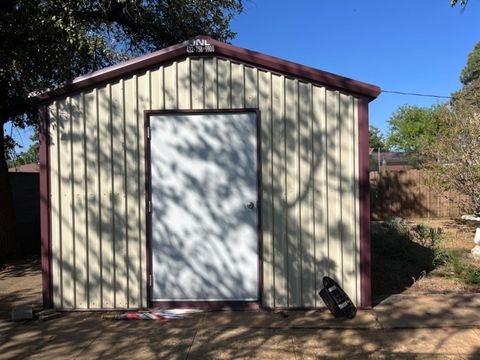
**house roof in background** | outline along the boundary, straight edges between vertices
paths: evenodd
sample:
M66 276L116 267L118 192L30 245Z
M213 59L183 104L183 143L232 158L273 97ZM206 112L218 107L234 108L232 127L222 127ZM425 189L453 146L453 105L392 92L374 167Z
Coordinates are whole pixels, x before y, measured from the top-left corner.
M40 165L37 163L32 163L30 164L20 165L8 168L8 172L17 173L39 173L40 171Z
M189 56L219 56L260 68L301 79L333 89L364 97L371 101L380 94L381 89L377 86L348 78L289 61L260 53L218 41L206 36L197 36L186 41L116 65L105 68L87 75L81 76L53 90L37 95L37 99L44 101L50 101L54 98L91 87L137 72L147 69L160 64ZM204 40L211 46L208 52L191 52L196 48L194 44L196 40Z

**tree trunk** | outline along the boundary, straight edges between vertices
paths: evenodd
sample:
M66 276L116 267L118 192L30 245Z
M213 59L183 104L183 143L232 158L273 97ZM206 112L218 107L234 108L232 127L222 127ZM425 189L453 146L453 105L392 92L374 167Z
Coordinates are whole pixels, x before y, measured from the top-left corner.
M2 123L0 127L0 261L13 257L15 254L16 243L15 228L16 221L15 220L15 212L11 186L8 171L8 166L6 160L6 155L4 147L4 124Z

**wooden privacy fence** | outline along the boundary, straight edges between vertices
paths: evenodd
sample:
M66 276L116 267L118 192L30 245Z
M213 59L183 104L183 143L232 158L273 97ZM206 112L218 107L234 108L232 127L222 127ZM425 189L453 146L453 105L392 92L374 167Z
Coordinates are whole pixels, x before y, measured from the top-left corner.
M452 192L439 193L431 189L424 183L428 175L428 171L412 169L405 171L386 171L379 173L375 171L370 172L371 204L371 216L372 220L383 220L394 217L411 218L452 218L461 216L461 212L458 206L459 195Z

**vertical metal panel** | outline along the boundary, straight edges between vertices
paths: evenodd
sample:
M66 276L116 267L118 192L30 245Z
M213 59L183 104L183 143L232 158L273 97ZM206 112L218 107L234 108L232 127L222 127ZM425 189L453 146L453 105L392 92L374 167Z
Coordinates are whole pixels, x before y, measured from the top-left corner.
M244 74L245 82L245 108L256 108L258 103L257 98L258 100L257 91L258 73L257 69L250 67L245 67L245 76Z
M86 131L85 135L86 147L86 166L87 216L87 221L86 225L87 231L88 257L88 302L90 308L101 308L101 263L100 240L100 223L99 178L99 160L98 156L99 148L98 125L98 93L96 89L85 94L85 125Z
M137 133L135 133L136 137L138 173L136 174L137 180L137 189L136 202L139 214L139 219L137 224L138 238L136 245L138 252L137 260L138 258L138 265L134 269L137 279L139 287L139 295L138 300L134 304L135 307L146 307L146 252L147 250L145 246L146 242L146 228L145 230L146 219L144 198L145 188L145 172L144 135L143 116L144 110L150 108L150 92L148 86L148 78L145 74L138 77L138 104L136 118Z
M204 93L205 91L204 100L204 105L206 109L213 109L217 107L217 78L216 80L217 74L216 67L217 65L216 58L204 58Z
M329 269L328 274L341 284L342 282L342 269L343 265L341 233L341 178L340 167L341 161L340 146L340 107L339 98L340 94L336 91L327 90L326 94L327 114L327 130L327 183L328 231L329 253Z
M286 169L285 146L285 119L284 115L285 107L285 92L284 88L285 80L284 76L272 75L272 131L271 140L273 172L272 178L273 184L273 228L274 258L275 294L275 306L284 307L288 307L288 257L287 234L287 221L286 186L285 179Z
M128 262L127 266L128 270L128 307L135 307L139 305L141 301L140 286L139 282L140 260L139 245L140 241L138 228L140 215L139 212L138 202L143 200L138 198L139 191L138 186L138 151L139 141L143 141L138 138L138 126L137 115L138 103L137 76L133 76L132 78L125 80L125 146L125 164L128 182L126 191L127 213L127 242ZM172 69L172 64L169 68Z
M263 242L263 297L264 305L268 307L275 306L274 276L273 271L274 267L273 246L273 238L272 195L272 154L271 150L272 138L271 133L272 129L271 116L272 105L271 98L271 73L262 71L259 71L258 78L258 102L261 115L261 150L262 172L262 222L263 232L262 236Z
M354 298L356 295L356 276L355 255L356 251L355 236L355 174L354 169L355 165L354 156L354 144L356 140L354 137L353 97L341 93L340 98L340 104L341 114L340 118L341 140L340 146L341 154L341 199L342 213L341 234L342 238L343 270L342 278L344 286L344 290Z
M314 206L314 230L315 252L315 285L316 283L315 295L323 287L322 282L322 277L327 274L329 269L328 228L327 186L327 165L328 157L327 148L326 123L325 88L313 86L313 113L312 117L313 125L313 143L314 163L313 168ZM317 295L315 305L322 306L322 301Z
M159 68L151 71L150 76L150 87L152 100L151 98L151 104L152 108L159 109L164 109L164 103L163 72L163 68ZM190 97L188 95L188 102L190 101ZM187 87L189 88L189 83ZM189 90L187 88L188 94ZM182 79L182 77L179 78ZM187 80L188 82L188 77ZM123 85L122 88L123 90Z
M298 101L298 80L294 79L286 79L285 84L285 103L286 135L286 178L287 214L288 264L288 290L289 306L296 307L301 307L301 275L300 221L299 162Z
M178 104L177 99L177 63L175 62L163 67L164 89L164 97L165 109L173 109L177 108Z
M312 141L312 93L311 84L300 82L299 87L299 152L300 212L301 272L301 295L302 293L301 305L305 307L313 307L315 304L315 278L314 273L315 257L313 219L313 164Z
M88 306L87 295L88 290L87 277L87 254L86 231L86 211L85 156L84 108L83 93L71 98L72 164L73 171L74 225L74 255L75 296L75 307L84 308Z
M244 93L245 89L244 88L244 64L231 63L231 90L232 108L240 108L244 107L244 97L245 99Z
M231 104L231 84L230 61L222 59L218 59L217 63L218 95L218 108L230 108Z
M191 107L190 67L190 59L185 59L185 60L178 62L177 70L178 72L178 109L190 109ZM152 108L158 109L161 108L154 105L154 100L156 96L152 91Z
M112 176L113 186L113 202L112 207L113 211L114 239L114 285L113 289L115 296L115 307L127 307L127 297L128 293L127 282L127 240L126 236L127 232L126 225L126 198L125 194L126 190L125 150L125 123L123 95L123 89L124 83L122 79L120 82L112 85L111 92L111 105L112 126L111 130L112 142L112 155L111 159L113 168Z
M111 123L112 123L110 106L111 102L111 85L109 84L98 89L99 145L99 189L100 195L99 199L100 203L100 242L101 264L101 296L103 308L110 308L114 307L114 276L113 271L115 267L113 253L113 218L112 195L112 152Z
M198 58L196 59L191 59L191 87L192 109L204 109L204 77L203 58Z
M359 264L358 138L357 99L348 95L220 58L201 57L185 59L99 87L53 103L50 108L52 142L50 146L51 166L52 244L53 300L56 308L146 307L146 251L145 232L143 111L149 109L259 107L261 114L262 177L263 301L266 307L324 306L317 294L323 276L329 274L341 282L351 297L358 303L360 295Z
M60 260L62 278L61 282L62 292L62 307L67 308L71 308L75 307L74 298L75 277L74 272L73 225L72 172L71 163L72 159L71 146L71 129L70 106L70 97L58 102L58 119L59 141L59 153L61 157L59 164L60 198L60 234L61 244L60 248L61 256L61 262Z

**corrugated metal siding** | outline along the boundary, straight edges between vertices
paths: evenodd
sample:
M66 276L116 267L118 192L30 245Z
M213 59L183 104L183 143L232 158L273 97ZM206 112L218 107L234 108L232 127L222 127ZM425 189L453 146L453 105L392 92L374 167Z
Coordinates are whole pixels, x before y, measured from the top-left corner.
M318 295L323 275L329 274L339 281L357 304L360 300L359 245L358 158L357 101L354 97L301 81L219 58L204 57L178 61L69 97L57 100L49 106L52 139L50 147L51 175L53 300L56 308L134 308L146 306L146 253L144 193L145 187L143 110L150 109L260 108L261 114L263 204L264 305L270 307L301 307L324 306Z

